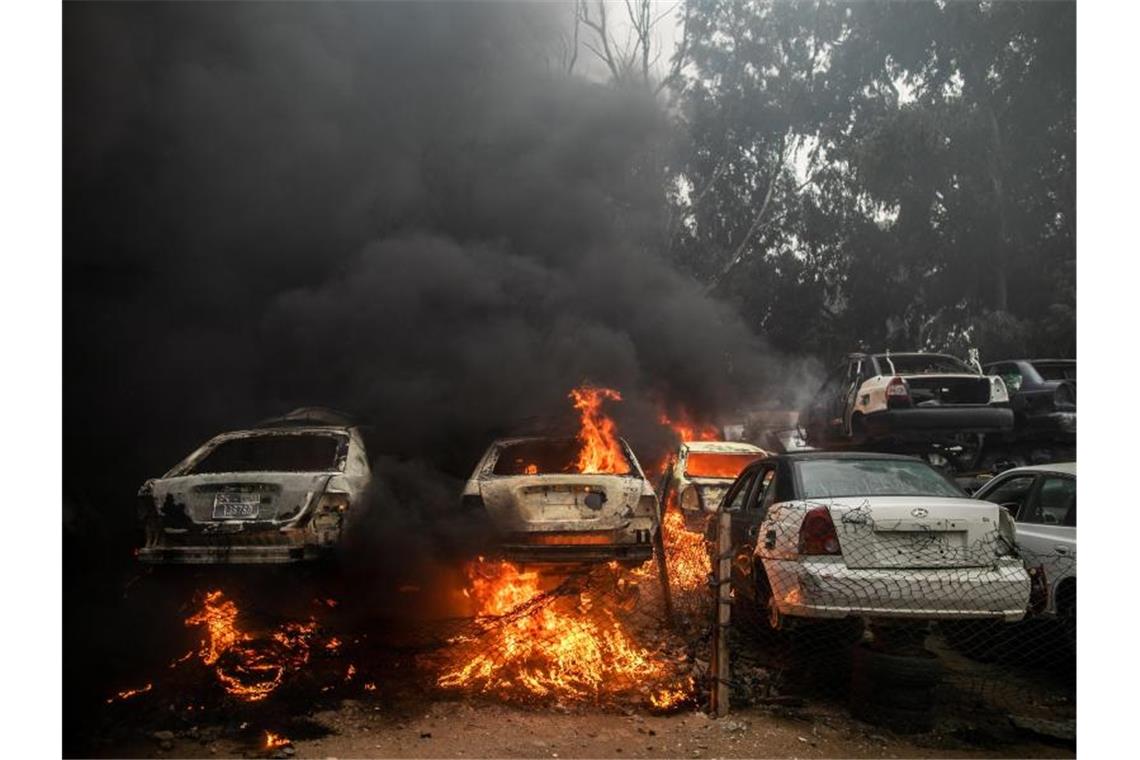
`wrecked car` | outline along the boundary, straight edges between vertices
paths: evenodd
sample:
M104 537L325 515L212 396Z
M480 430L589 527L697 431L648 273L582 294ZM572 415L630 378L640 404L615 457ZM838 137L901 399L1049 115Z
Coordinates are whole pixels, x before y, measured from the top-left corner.
M146 481L139 491L139 509L145 532L145 544L137 551L140 562L155 564L270 564L312 561L328 556L339 544L348 521L370 481L371 471L360 428L343 414L324 409L302 408L249 429L222 433L206 442L163 476Z
M582 445L578 438L529 437L498 440L492 443L473 471L461 495L464 512L485 517L492 525L496 552L509 560L525 564L593 563L615 561L636 566L651 557L658 528L658 500L627 442L618 438L616 457L603 471L584 472L580 464Z
M1036 437L1076 439L1076 360L1039 359L1031 360L1002 360L985 366L987 374L999 376L1008 388L1010 395L1010 403L1015 419L1014 435L1021 437Z
M690 441L682 443L667 465L668 477L662 497L670 507L677 505L689 526L701 527L706 515L715 512L725 492L742 469L753 462L768 455L763 449L748 443L716 441Z
M979 370L950 355L930 353L853 353L832 372L800 417L809 445L818 446L840 443L859 444L881 441L932 441L964 434L1009 432L1013 428L1014 418L1006 385L999 376L982 374Z
M745 577L737 586L752 601L758 614L774 630L789 623L860 618L874 620L989 619L1010 622L1024 618L1030 600L1031 580L1016 550L1016 531L1012 517L998 505L968 498L948 479L921 459L891 454L818 452L780 455L753 463L735 480L721 505L731 518L734 546L754 547L733 563Z

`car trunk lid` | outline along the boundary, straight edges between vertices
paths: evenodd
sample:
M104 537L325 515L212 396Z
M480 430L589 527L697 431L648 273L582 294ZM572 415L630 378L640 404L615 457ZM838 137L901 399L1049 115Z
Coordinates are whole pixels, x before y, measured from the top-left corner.
M168 527L202 527L228 523L276 525L291 521L306 511L314 499L324 492L332 473L250 472L189 475L156 481L154 488L155 503L159 508Z
M988 377L968 375L911 375L903 376L906 381L912 403L917 407L968 404L988 404L990 400L990 381Z
M490 478L480 482L480 491L485 505L492 518L501 528L513 531L578 530L608 530L623 526L635 510L642 491L642 481L635 477L599 474L552 474Z
M861 497L831 500L828 505L845 563L852 568L955 568L992 566L995 562L1000 541L998 509L996 505L968 499L930 497Z

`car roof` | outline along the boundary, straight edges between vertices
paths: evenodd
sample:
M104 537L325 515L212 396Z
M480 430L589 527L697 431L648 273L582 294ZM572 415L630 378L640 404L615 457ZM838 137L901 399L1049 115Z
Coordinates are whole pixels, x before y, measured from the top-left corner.
M1002 471L1000 475L1006 475L1010 473L1018 473L1027 472L1031 473L1042 472L1063 474L1076 476L1076 462L1061 462L1048 464L1017 467Z
M733 441L686 441L680 445L692 452L735 453L765 453L763 449L750 443Z
M357 422L350 414L327 407L315 406L297 408L284 415L263 420L254 427L262 428L303 427L347 428L357 426Z
M1076 364L1077 360L1075 359L1036 358L1022 358L1018 359L1005 359L986 362L986 366L1005 363L1017 363L1022 362L1032 364L1038 363L1059 364Z

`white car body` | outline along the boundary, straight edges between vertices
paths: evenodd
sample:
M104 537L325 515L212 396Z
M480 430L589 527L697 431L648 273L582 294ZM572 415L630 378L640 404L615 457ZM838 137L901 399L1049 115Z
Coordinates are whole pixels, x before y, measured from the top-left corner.
M755 531L754 569L765 573L773 605L781 617L799 618L996 619L1013 622L1024 617L1030 600L1030 578L1012 547L1015 536L1012 520L998 506L950 495L865 496L800 499L794 462L807 458L845 461L887 458L891 455L840 455L820 453L783 456L756 463L748 471L757 470L751 501L761 507L763 515ZM830 519L838 545L838 554L801 554L801 528L811 510L822 510ZM766 464L777 472L770 485L762 486ZM791 479L780 487L779 478Z
M359 429L352 424L322 424L328 416L323 410L302 409L257 428L224 433L209 440L160 478L148 480L139 491L140 516L144 523L145 545L138 550L139 561L150 564L274 564L310 561L327 556L340 542L345 528L371 480L370 465ZM267 444L320 440L326 455L309 468L242 465L229 471L203 465L220 447Z
M1032 479L1022 500L1001 502L1014 516L1017 528L1017 546L1027 566L1043 568L1049 593L1045 613L1063 616L1075 615L1076 587L1076 462L1014 468L1005 471L988 482L973 495L975 499L990 501L995 497L1002 498L1003 491L1008 491L1013 482L1022 479ZM1052 483L1062 486L1071 481L1071 514L1061 515L1048 506L1042 507L1042 492Z
M533 564L588 563L618 561L637 565L651 557L658 527L658 499L628 444L618 439L631 470L625 474L559 472L515 474L512 468L498 467L501 458L517 446L563 443L560 439L529 437L493 441L462 490L464 509L485 511L498 535L499 551L509 560Z
M735 479L739 471L730 476L718 477L694 476L688 472L690 454L706 454L736 456L741 458L741 470L754 458L768 456L768 452L749 443L717 441L691 441L682 443L672 459L666 492L671 500L675 500L686 517L715 513L725 492Z

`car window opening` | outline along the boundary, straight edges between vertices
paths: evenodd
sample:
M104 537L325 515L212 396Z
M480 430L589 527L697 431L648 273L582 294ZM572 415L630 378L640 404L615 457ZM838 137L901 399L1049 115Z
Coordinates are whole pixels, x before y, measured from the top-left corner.
M343 436L324 433L281 434L246 436L224 440L216 445L203 457L188 468L184 474L198 474L244 472L324 472L338 470L342 458L338 456L342 446L348 440Z
M523 441L504 445L501 449L492 471L493 475L502 476L541 475L554 474L580 474L578 463L582 444L576 439L547 439ZM623 447L622 454L624 464L613 472L603 474L629 475L632 471L632 466Z
M685 475L689 477L728 478L734 478L748 465L765 456L759 453L737 453L689 452L685 466Z

